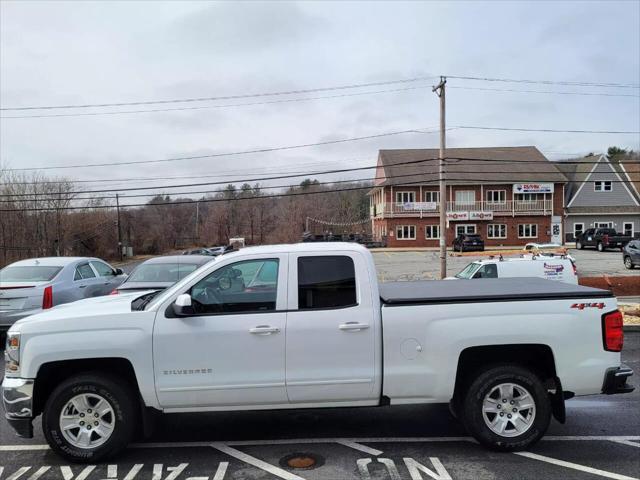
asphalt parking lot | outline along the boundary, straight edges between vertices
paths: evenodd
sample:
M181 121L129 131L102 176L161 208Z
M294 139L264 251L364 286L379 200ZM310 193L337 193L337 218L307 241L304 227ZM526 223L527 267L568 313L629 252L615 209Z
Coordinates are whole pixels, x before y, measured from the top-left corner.
M39 418L35 423L35 438L27 440L16 437L4 421L0 426L0 480L228 480L287 479L327 480L512 479L573 479L606 478L622 480L640 477L640 383L637 376L631 378L637 390L625 395L583 397L567 401L567 423L563 425L553 421L547 436L528 452L504 454L487 451L472 441L443 405L317 410L270 411L167 415L162 418L153 436L148 441L134 445L117 458L105 464L84 466L68 464L49 450L41 433ZM640 332L627 332L623 360L636 371L640 371ZM293 468L285 461L292 456L311 457L316 464L309 468Z
M439 251L404 251L372 250L374 257L380 281L405 281L438 279L440 268ZM638 276L640 282L640 269L628 270L624 267L620 251L612 251L599 252L589 249L581 250L569 249L568 253L575 258L579 276L584 277L601 276L605 274L612 276ZM489 258L487 256L471 255L460 256L448 251L447 263L448 275L452 276L459 272L469 263L476 260Z

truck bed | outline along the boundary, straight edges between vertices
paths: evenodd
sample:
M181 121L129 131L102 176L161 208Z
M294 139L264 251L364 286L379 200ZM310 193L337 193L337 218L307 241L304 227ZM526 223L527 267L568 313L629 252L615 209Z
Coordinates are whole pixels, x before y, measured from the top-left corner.
M379 287L382 304L389 306L419 304L498 302L537 300L576 299L597 299L614 297L610 291L539 278L507 278L503 279L455 280L400 282L381 283Z

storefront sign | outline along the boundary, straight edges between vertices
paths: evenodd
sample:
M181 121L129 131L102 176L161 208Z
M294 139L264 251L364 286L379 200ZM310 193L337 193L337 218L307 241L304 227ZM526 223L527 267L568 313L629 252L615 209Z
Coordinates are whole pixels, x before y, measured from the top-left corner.
M469 212L447 212L446 217L447 220L452 221L465 220L469 220Z
M473 211L469 212L469 219L472 220L492 220L493 218L493 212L491 211Z
M436 210L437 206L436 202L416 202L415 204L417 209L424 210Z
M524 184L513 184L513 193L554 193L554 184L550 183L526 183Z

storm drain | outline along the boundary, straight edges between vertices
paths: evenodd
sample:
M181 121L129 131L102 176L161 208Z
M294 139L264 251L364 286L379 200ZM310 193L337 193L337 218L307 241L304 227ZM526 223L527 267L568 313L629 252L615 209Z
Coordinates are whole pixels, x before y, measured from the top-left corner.
M281 458L279 462L282 467L301 470L310 470L322 466L324 463L324 458L318 455L306 452L302 453L296 452Z

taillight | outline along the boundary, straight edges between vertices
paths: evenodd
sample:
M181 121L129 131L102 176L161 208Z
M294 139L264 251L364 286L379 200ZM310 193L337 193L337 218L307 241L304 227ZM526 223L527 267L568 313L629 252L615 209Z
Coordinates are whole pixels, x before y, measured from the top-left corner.
M48 309L53 307L53 301L52 286L47 286L44 290L43 296L42 307L44 309Z
M111 291L109 295L118 295L119 293L120 292L116 289L115 289Z
M604 314L602 318L603 338L604 348L606 351L619 352L622 350L624 337L623 328L623 314L617 310L616 311Z

